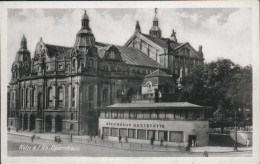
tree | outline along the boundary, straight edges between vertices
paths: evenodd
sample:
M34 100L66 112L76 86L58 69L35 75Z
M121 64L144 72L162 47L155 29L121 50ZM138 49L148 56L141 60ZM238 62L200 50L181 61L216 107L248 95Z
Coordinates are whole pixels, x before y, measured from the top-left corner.
M211 121L216 123L222 129L222 133L224 127L234 122L234 110L237 110L239 108L252 108L252 70L251 66L244 67L244 68L228 59L219 59L216 61L212 62L201 65L196 67L192 70L191 74L185 77L182 91L180 93L178 99L182 101L188 101L195 104L213 107L213 110L209 112L209 116L211 117ZM242 114L240 112L239 116Z

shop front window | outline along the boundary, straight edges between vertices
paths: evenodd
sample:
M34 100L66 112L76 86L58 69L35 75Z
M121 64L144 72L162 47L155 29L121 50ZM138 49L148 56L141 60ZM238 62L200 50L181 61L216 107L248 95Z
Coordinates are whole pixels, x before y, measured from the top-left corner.
M129 129L128 132L128 138L136 138L136 130L134 129Z
M146 139L146 130L137 130L137 139Z
M119 133L122 138L125 138L123 137L127 136L127 129L119 129Z
M111 136L116 137L120 136L119 135L118 132L118 128L111 128Z

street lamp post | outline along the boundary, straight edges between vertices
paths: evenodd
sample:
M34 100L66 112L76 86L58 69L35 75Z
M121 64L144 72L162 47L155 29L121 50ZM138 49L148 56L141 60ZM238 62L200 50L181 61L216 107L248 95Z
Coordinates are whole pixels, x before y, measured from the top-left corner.
M237 144L237 110L235 110L235 140L234 147L234 151L238 151Z

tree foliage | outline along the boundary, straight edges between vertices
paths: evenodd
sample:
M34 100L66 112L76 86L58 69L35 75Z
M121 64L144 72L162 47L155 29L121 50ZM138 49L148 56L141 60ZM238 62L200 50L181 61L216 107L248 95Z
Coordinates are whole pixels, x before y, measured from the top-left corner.
M242 119L243 118L250 117L250 113L245 115L245 109L252 109L252 69L251 65L244 67L234 63L228 59L218 59L217 61L206 63L202 65L195 67L189 75L184 79L183 83L183 87L178 97L180 101L188 101L192 103L207 106L214 107L209 113L212 121L220 123L223 128L223 124L227 124L234 121L234 111L240 109L244 109L240 112L238 112L238 118Z

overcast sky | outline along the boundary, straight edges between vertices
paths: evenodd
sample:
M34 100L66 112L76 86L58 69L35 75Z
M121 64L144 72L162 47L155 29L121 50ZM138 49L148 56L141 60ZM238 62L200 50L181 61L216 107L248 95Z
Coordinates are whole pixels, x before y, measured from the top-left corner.
M159 20L159 25L162 31L162 37L170 37L173 28L176 31L178 42L189 42L197 50L199 45L203 46L205 61L209 62L221 57L228 58L237 63L243 66L251 64L252 54L251 13L251 9L244 8L242 9L238 8L216 9L211 8L203 9L164 9L158 8L158 12L157 16ZM32 57L37 43L42 36L44 43L67 46L73 46L75 41L76 33L80 30L81 24L81 19L85 9L31 9L27 10L15 9L9 9L8 14L8 54L10 57L8 63L10 69L16 53L20 46L20 41L23 34L26 36L29 50L30 50ZM90 25L97 41L111 44L122 45L133 35L135 27L136 21L139 20L142 32L147 34L152 25L152 20L154 16L154 9L86 9L90 19Z

